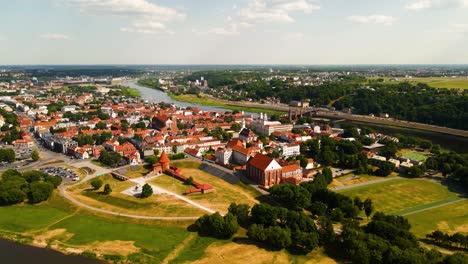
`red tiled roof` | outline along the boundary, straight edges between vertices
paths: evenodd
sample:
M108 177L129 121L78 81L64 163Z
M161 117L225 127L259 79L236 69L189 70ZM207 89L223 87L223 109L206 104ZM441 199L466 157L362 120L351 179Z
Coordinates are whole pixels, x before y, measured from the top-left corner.
M248 161L248 164L257 168L264 171L265 170L266 170L268 166L273 160L273 158L267 156L260 153L259 153L256 155Z
M165 152L166 151L163 151L160 157L159 162L160 163L169 163L170 161Z

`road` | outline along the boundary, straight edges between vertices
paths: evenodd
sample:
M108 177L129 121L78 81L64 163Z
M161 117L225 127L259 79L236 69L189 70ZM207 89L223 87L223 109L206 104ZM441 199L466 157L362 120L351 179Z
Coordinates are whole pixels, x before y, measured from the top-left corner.
M251 102L239 102L223 101L228 105L260 108L272 110L288 112L290 110L302 111L304 114L314 112L314 116L332 119L343 119L360 122L387 125L433 132L463 137L468 137L468 131L420 123L397 120L390 118L373 117L365 115L361 115L349 114L338 111L332 111L322 108L304 108L290 107L284 104L263 104Z
M347 114L336 111L317 111L315 116L327 118L332 119L344 119L352 121L385 125L387 125L412 129L434 132L451 135L463 137L468 137L468 131L438 126L432 125L393 119L389 118L383 118L375 117L360 115Z

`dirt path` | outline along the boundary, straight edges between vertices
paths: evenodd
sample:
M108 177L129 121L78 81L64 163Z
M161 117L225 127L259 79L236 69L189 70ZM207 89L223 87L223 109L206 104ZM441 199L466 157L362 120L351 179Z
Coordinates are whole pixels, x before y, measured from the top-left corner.
M429 210L445 206L451 204L456 203L458 202L468 200L465 198L464 198L457 200L448 202L446 203L441 204L426 208L418 210L403 214L400 216L405 216L421 212L428 210Z
M94 207L83 203L73 198L67 191L67 189L87 181L97 176L88 175L84 180L68 186L62 185L58 188L61 195L72 203L82 208L106 214L131 218L141 219L156 220L181 221L179 220L195 220L199 218L198 216L176 217L149 216L136 215L130 214L120 213L107 210ZM210 211L211 209L206 208Z
M194 233L190 233L174 250L170 252L162 262L162 264L167 264L174 260L187 245L191 240L195 238L195 234Z

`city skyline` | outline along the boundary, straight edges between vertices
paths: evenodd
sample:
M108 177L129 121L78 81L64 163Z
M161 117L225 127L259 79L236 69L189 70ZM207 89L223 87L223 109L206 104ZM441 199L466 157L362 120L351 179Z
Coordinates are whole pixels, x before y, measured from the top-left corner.
M0 24L0 64L309 64L463 64L468 62L468 0L442 0L356 1L324 0L320 1L300 0L268 0L220 1L204 0L200 1L136 0L23 0L3 3L4 14Z

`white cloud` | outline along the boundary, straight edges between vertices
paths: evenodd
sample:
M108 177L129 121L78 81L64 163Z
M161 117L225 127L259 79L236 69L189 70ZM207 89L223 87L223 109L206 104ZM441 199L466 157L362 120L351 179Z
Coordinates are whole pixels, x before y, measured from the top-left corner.
M381 24L387 26L391 26L397 20L396 18L392 16L380 15L370 15L366 16L358 15L354 15L349 17L348 16L348 20L359 23L368 24Z
M185 14L173 8L168 7L155 4L147 0L65 0L65 1L78 6L82 12L102 13L118 15L133 16L141 16L150 17L156 20L167 21L185 18Z
M71 38L68 35L56 33L48 33L40 35L41 38L52 40L68 40Z
M312 11L320 9L319 5L309 0L249 0L248 7L242 8L239 12L239 16L244 19L251 21L258 22L294 22L294 18L290 14L294 12L311 13Z
M468 33L468 24L456 24L452 25L452 31L456 33Z
M165 23L172 21L185 19L186 14L174 8L160 5L153 3L148 0L61 0L64 2L77 7L83 14L104 14L127 17L135 20L131 25L120 28L122 32L131 32L147 34L166 33L172 34L173 32L167 29Z
M212 35L231 36L235 36L240 34L239 27L237 24L230 24L224 27L215 27L205 31L193 30L193 32L199 35Z
M304 38L304 34L300 32L292 32L294 33L289 33L286 35L286 39L290 41L299 41L303 39Z
M411 10L435 9L454 8L468 7L468 0L413 0L405 6L406 9Z
M128 27L122 27L121 30L123 32L139 33L148 34L158 34L160 33L173 34L175 33L169 30L168 30L164 24L160 22L154 21L139 21L132 23L132 25Z

